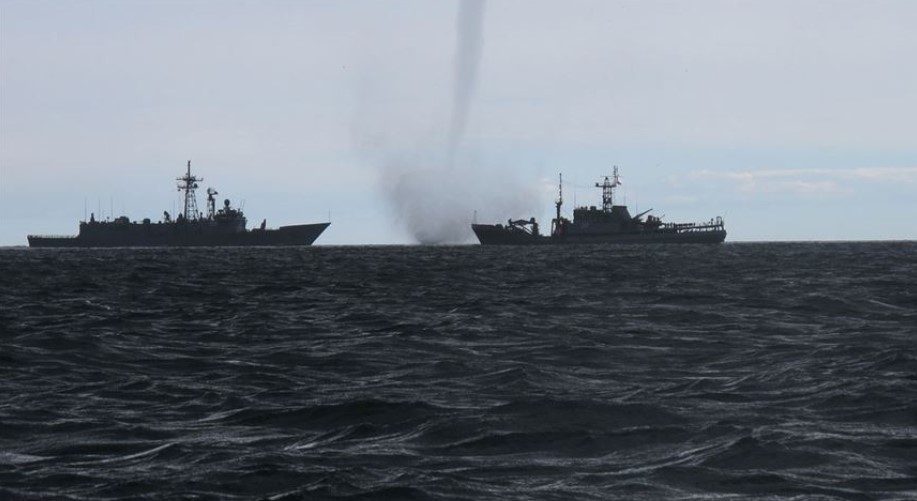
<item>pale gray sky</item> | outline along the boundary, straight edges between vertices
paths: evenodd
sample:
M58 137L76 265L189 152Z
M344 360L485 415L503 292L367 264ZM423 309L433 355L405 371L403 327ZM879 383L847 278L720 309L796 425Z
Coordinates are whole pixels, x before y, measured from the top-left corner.
M564 173L567 206L600 203L600 191L588 187L618 164L624 181L620 194L632 208L649 209L675 223L725 216L730 240L916 239L917 228L917 1L488 1L481 10L480 51L461 142L452 166L446 157L455 97L458 4L444 1L0 1L0 245L26 245L26 234L75 234L85 211L154 219L179 205L174 181L190 158L194 171L228 198L243 202L250 221L268 220L268 226L333 220L317 244L412 243L414 225L467 225L476 210L479 222L534 216L548 223L559 171Z

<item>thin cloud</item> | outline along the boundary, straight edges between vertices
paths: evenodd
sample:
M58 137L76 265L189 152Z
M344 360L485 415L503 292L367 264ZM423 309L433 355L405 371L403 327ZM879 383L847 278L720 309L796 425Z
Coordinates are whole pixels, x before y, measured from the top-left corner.
M852 178L865 180L880 181L886 181L898 183L917 184L917 167L873 167L871 168L863 168L849 169L849 174Z
M706 169L691 173L690 177L694 179L732 182L741 193L790 193L812 195L846 194L853 192L854 183L891 183L901 185L917 185L917 167L861 167L859 168L836 168L766 169L735 171L717 171Z
M815 180L807 179L831 172L826 169L799 169L777 170L733 171L713 171L705 169L694 173L690 176L697 179L732 182L740 193L791 193L811 195L816 194L836 194L846 191L833 180Z

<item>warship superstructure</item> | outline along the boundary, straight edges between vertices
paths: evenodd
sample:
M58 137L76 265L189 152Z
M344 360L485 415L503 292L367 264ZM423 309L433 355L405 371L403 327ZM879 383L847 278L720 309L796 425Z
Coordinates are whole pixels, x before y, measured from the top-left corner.
M331 222L282 226L275 229L266 229L266 219L258 228L246 229L247 220L241 209L232 207L230 200L225 199L221 208L216 208L216 190L208 187L206 215L198 211L195 192L203 178L192 175L189 160L185 176L178 178L178 190L184 192L184 205L182 213L174 218L166 210L161 221L152 223L149 218L136 222L123 215L111 221L99 221L92 215L89 220L80 222L78 235L66 236L28 235L29 247L174 247L205 246L310 246Z
M604 177L603 183L594 185L602 190L602 207L574 207L572 221L560 215L563 202L562 176L559 185L559 195L555 202L556 216L552 219L550 234L542 235L534 217L529 219L508 220L507 224L472 224L472 229L482 245L532 245L545 244L612 243L631 244L654 243L721 243L727 238L723 220L718 216L704 223L666 223L660 218L649 214L651 209L632 216L626 205L615 205L615 188L621 184L616 165L613 175Z

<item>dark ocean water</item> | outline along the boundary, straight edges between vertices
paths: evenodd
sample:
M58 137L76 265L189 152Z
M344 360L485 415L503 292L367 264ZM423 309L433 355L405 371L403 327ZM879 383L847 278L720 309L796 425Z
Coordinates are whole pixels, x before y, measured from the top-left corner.
M148 250L0 250L0 499L401 499L414 500L795 499L917 499L917 243L727 244L721 246L484 248L478 246Z

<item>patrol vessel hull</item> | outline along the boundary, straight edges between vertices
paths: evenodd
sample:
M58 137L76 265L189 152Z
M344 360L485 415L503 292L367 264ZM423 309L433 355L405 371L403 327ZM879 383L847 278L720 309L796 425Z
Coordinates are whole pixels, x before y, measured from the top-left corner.
M692 244L715 244L724 242L726 237L726 230L718 229L687 231L655 231L642 233L624 234L571 235L561 236L534 235L498 224L473 224L472 229L482 245L552 245L575 244L673 244L677 243Z
M546 235L542 234L534 217L527 219L509 219L506 224L472 224L472 230L482 245L535 245L558 244L721 244L727 236L723 219L716 217L701 223L669 223L656 216L648 215L651 209L632 216L626 205L615 204L614 190L621 182L615 165L613 177L606 176L601 184L596 182L595 187L602 189L602 206L583 206L574 208L572 220L562 215L563 195L562 175L559 180L558 197L555 203L556 214L551 223L551 231Z

